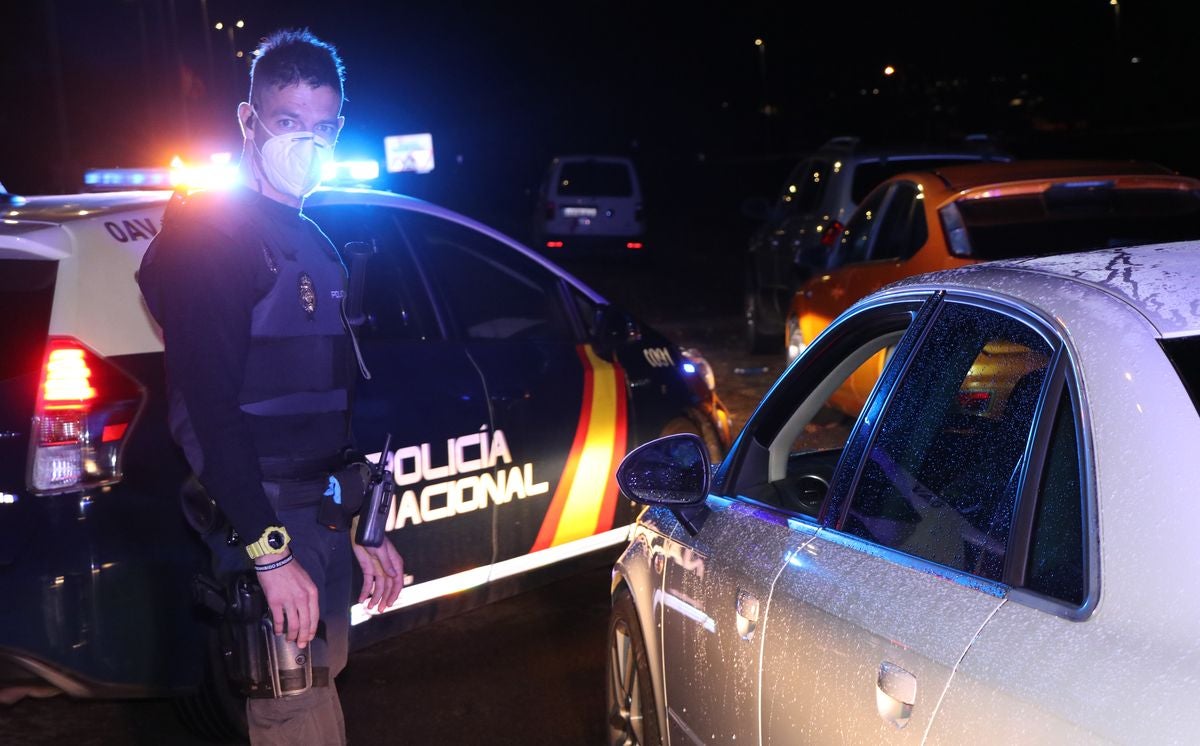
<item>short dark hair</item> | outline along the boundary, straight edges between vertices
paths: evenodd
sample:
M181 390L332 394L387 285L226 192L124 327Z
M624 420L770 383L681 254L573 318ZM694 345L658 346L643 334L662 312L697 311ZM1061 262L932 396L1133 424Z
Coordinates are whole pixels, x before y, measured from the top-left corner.
M250 71L250 99L252 103L256 84L277 88L304 83L313 87L327 85L337 90L343 99L345 71L344 65L334 46L319 39L307 29L289 29L276 31L262 39L254 53Z

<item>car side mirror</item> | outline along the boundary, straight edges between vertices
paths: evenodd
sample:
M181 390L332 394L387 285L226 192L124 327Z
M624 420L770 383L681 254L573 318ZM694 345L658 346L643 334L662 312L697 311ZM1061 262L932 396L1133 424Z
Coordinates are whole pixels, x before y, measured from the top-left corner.
M642 335L640 326L636 319L623 310L610 305L600 307L596 312L593 322L593 343L597 352L601 357L608 358L617 347L626 343L639 341Z
M759 196L745 198L741 205L741 214L747 218L759 222L767 220L770 213L770 202L767 198Z
M660 438L642 445L626 455L616 472L617 482L624 496L638 503L675 509L698 505L706 500L710 488L711 470L707 448L699 436L689 433L681 433Z

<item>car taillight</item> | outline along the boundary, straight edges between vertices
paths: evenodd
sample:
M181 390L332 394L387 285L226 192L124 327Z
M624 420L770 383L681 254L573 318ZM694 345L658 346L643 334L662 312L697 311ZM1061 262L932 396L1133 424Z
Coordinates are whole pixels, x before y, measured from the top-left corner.
M545 220L551 220L555 219L556 215L556 205L552 202L547 202L545 205Z
M565 242L558 240L552 240L546 242L546 248L563 248Z
M144 399L142 387L122 371L72 338L54 336L48 340L33 420L28 480L31 491L38 493L73 491L114 483L120 479L122 450L131 425Z
M641 250L644 248L644 244L641 242L631 241L626 243L626 248L630 250Z
M820 242L823 247L830 248L834 245L840 236L845 226L841 223L837 221L833 221L826 229L823 234Z

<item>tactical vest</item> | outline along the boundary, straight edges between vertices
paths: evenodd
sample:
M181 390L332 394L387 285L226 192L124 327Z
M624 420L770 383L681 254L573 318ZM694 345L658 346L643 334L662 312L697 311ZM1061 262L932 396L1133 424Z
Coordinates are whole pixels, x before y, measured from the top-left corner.
M309 239L285 245L273 234L261 236L262 257L275 277L274 286L253 308L250 344L239 405L250 418L279 418L279 426L309 427L322 420L329 429L340 423L340 429L308 443L281 443L279 449L260 447L260 460L265 478L301 478L341 466L337 460L347 440L349 397L349 344L340 309L346 288L346 271L325 236L312 223L307 224Z
M252 432L264 480L313 479L341 466L341 455L349 441L349 398L351 351L340 308L347 284L346 270L330 242L311 220L267 205L226 196L196 194L179 208L180 218L207 221L247 251L255 252L275 279L269 291L253 305L251 336L238 402ZM180 441L198 473L203 464L193 457L194 434L186 431ZM184 410L172 406L173 421Z

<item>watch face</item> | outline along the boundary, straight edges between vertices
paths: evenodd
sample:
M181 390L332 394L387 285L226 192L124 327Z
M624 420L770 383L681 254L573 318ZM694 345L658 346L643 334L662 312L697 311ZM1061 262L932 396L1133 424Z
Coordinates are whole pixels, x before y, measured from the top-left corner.
M283 533L277 530L273 530L267 534L267 544L273 549L282 549L284 545L284 538Z

